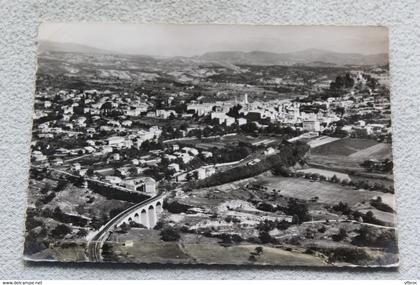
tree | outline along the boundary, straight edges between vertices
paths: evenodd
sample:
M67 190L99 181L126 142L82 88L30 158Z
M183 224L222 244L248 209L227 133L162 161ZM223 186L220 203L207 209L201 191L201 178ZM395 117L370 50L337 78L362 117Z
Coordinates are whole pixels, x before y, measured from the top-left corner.
M265 244L266 243L271 243L276 240L275 239L271 237L271 236L268 231L260 231L259 236L259 240L260 238L261 243Z
M242 240L241 236L240 236L237 234L230 234L222 233L224 234L218 235L218 238L222 239L221 244L225 245L236 244L241 242Z
M110 210L109 214L109 218L111 219L113 218L123 211L123 209L121 208L115 208L111 210Z
M259 254L263 253L263 247L260 246L255 248L255 252L257 255L261 255Z
M381 229L377 229L362 225L358 231L359 235L353 238L352 243L354 245L360 246L364 246L381 247L388 251L392 252L396 252L397 248L397 240L395 230Z
M228 113L226 114L231 117L238 118L239 116L239 112L242 108L242 106L238 104L239 105L236 105L231 108L230 109Z
M53 189L53 188L50 182L48 182L43 186L45 187L42 187L40 191L42 194L46 194Z
M57 225L51 232L52 237L58 239L62 239L63 237L71 232L71 230L67 225L61 224L59 225Z
M64 180L60 180L54 190L55 192L59 192L63 190L64 190L67 185L67 182L63 179Z
M351 214L352 211L351 210L347 203L343 203L341 200L340 202L332 207L333 210L337 212L341 212L343 215L347 215Z
M301 223L305 221L309 220L309 215L307 206L305 202L298 202L298 201L294 199L290 199L287 206L284 210L284 212L288 215L295 215L298 219L297 223Z
M185 213L191 206L179 203L180 202L173 200L175 201L165 201L164 206L164 207L168 212L176 214L183 213Z
M129 225L124 222L119 226L119 230L116 232L121 233L127 233L130 229L130 225Z
M185 175L187 176L184 178L188 181L191 181L193 178L193 174L189 172Z
M85 236L89 233L84 229L80 229L77 233L77 237L80 238L86 237Z
M61 220L64 214L61 209L58 206L54 209L53 214L53 218L57 220Z
M285 230L289 228L291 224L291 223L285 220L283 220L277 224L277 229L281 230Z
M162 240L165 241L178 241L180 237L179 230L171 226L165 226L161 231L160 235Z
M48 192L50 193L45 196L40 198L39 201L44 204L48 204L50 202L54 199L56 195L55 192Z
M337 182L339 181L337 176L334 174L331 178L331 182L335 183L339 183Z
M342 241L346 236L347 238L347 233L345 229L344 228L340 228L338 233L332 236L332 239L337 242L340 241Z
M269 212L275 212L276 210L276 206L275 208L272 204L266 203L262 202L264 203L259 204L257 207L257 209L262 211Z

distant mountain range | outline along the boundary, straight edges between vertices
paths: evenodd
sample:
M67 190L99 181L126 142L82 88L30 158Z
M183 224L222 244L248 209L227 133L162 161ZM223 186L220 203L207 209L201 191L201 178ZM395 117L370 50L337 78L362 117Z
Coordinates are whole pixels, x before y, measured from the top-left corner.
M383 65L388 63L388 55L384 53L383 54L365 55L354 53L340 53L316 49L306 49L308 50L286 53L276 53L260 51L245 52L233 51L210 52L194 58L198 58L204 60L228 62L234 64L267 65L294 65L298 64L307 65L323 65L328 66L335 65L339 66L348 65Z
M49 41L40 41L38 47L38 53L42 54L43 53L51 51L58 52L67 52L82 53L103 54L112 53L111 51L103 50L105 49L100 49L85 45L72 43L65 43Z
M299 65L322 66L364 65L383 65L388 64L388 54L385 53L366 55L355 53L340 53L317 49L308 49L300 51L285 53L279 53L260 51L243 52L241 51L225 51L209 52L202 55L190 57L177 57L196 61L217 62L225 64L271 65ZM68 52L98 54L110 54L114 52L79 44L69 43L62 43L47 41L41 41L38 48L39 54L50 51L61 52Z

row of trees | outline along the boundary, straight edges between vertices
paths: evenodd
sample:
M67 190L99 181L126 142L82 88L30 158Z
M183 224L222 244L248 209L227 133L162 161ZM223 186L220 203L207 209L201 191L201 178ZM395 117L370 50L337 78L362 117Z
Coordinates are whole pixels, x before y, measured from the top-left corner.
M280 153L275 155L270 156L263 159L258 163L254 165L247 165L235 167L223 172L219 172L205 179L197 181L192 185L188 182L185 186L186 189L205 187L209 187L223 184L255 176L280 165L288 167L296 164L302 158L309 148L306 144L293 144L285 143L280 146Z
M283 175L288 176L299 177L312 180L319 181L327 181L327 182L339 184L343 186L349 186L367 190L377 191L385 193L394 193L394 188L392 185L388 186L382 183L376 182L370 182L367 180L359 180L354 181L350 179L345 179L347 178L341 179L336 176L338 175L334 175L329 178L325 176L318 173L306 173L299 171L295 172L284 170ZM280 172L275 172L278 173Z
M393 171L393 164L392 160L388 159L381 161L366 160L360 165L363 167L368 171L370 172L389 173Z
M86 226L88 222L89 221L85 218L79 216L71 215L64 213L57 205L53 210L49 208L44 208L41 213L43 217L51 218L57 221L64 223L70 223L77 226L82 227Z

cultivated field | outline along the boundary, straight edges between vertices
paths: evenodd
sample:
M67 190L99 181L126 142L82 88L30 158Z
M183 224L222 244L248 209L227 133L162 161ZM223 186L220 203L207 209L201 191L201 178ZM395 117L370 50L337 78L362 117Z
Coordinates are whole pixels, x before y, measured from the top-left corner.
M339 138L330 137L326 136L322 136L308 141L307 144L312 148L320 147L320 146L331 143L332 142L339 140Z
M299 178L273 177L265 177L261 179L270 192L273 189L280 190L280 194L286 196L306 200L310 199L312 197L319 197L318 201L322 203L335 204L341 201L351 206L355 205L355 204L368 201L374 197L381 196L385 203L393 200L393 194L385 193L374 191L370 191L361 189L359 190L355 190L351 187L343 186L335 183L311 181L306 179Z
M357 152L368 148L378 144L378 142L374 140L366 139L349 138L345 138L340 140L336 140L326 144L321 145L312 149L311 154L328 156L329 155L339 155L348 156Z

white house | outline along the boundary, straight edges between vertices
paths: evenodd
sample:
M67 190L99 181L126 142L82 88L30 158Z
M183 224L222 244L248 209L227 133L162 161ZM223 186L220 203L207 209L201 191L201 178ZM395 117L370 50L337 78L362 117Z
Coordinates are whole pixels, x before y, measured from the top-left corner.
M123 181L122 180L120 177L114 176L105 176L104 180L105 178L105 182L106 181L112 184L119 184Z
M71 170L74 171L79 171L81 168L81 164L79 163L73 163L71 167Z
M114 136L106 139L109 146L118 147L118 148L122 147L125 143L125 139L124 137Z
M319 132L321 130L320 123L319 121L315 120L305 120L307 121L303 121L303 128L305 131L314 132Z
M130 189L136 191L144 192L144 193L152 195L156 195L156 182L153 178L149 177L143 177L141 178L137 178L131 179L124 181L124 183L128 189Z
M180 171L180 167L179 164L175 163L172 163L168 165L168 169L173 170L176 172L179 172Z

